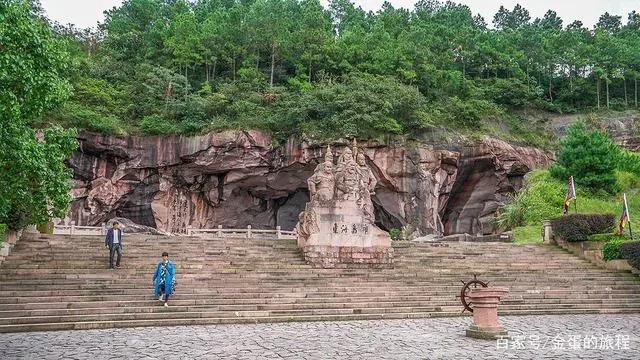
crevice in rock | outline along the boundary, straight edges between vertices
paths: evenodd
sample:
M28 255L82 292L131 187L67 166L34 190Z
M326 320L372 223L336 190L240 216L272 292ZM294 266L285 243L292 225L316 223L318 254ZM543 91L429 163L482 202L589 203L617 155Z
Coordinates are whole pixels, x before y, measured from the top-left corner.
M300 188L286 197L279 198L274 200L274 208L275 226L281 226L282 230L290 231L294 229L298 221L299 214L304 211L305 205L309 200L309 195L307 189Z
M224 187L225 177L227 176L228 172L224 172L224 173L215 174L217 178L217 194L218 198L217 199L218 203L224 201Z
M159 190L159 177L156 171L144 179L135 187L133 191L127 194L122 198L121 205L116 206L115 216L129 219L138 224L153 227L157 227L156 220L154 216L151 204L155 195Z
M460 166L458 170L458 175L452 187L448 201L442 216L442 220L444 227L444 235L463 233L467 233L475 235L489 231L479 219L485 215L484 212L487 202L495 201L496 196L497 180L495 173L495 167L493 157L486 157L467 158L460 162Z
M375 225L384 231L388 231L394 228L398 229L402 229L403 225L402 220L389 213L373 196L372 200L374 207Z

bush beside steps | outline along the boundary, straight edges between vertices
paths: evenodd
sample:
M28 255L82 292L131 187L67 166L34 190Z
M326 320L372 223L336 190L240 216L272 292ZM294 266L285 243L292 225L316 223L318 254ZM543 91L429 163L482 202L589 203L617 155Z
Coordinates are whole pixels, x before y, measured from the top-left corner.
M636 269L640 270L640 242L634 241L636 242L627 242L620 245L619 251L623 258L627 260L630 265Z
M568 242L577 242L587 240L591 235L598 234L609 233L613 230L615 223L615 216L612 214L571 214L552 219L551 222L554 234L560 238Z

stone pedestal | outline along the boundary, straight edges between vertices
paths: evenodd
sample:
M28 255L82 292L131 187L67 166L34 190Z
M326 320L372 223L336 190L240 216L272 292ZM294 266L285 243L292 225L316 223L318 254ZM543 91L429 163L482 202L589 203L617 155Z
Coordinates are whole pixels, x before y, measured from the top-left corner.
M305 221L307 225L308 236L298 236L298 245L302 250L307 261L312 265L325 268L343 267L390 267L393 262L393 249L388 234L369 222L361 209L352 201L332 200L315 204L311 210L309 205L305 213Z
M507 332L498 324L497 317L497 312L500 299L508 295L509 291L506 287L488 287L484 288L471 289L468 295L468 300L473 304L473 320L474 324L466 331L466 335L470 337L482 339L495 339L507 336Z

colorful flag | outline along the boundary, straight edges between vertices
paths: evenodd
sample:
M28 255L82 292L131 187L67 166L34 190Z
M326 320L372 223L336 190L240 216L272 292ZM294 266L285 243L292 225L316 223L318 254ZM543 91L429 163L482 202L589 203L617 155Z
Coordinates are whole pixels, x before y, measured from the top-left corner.
M630 220L628 207L627 205L626 194L623 194L623 201L624 199L622 213L619 220L618 228L615 233L619 235L622 234L625 226Z
M563 205L563 214L567 214L569 211L569 205L571 201L576 199L576 195L574 183L573 176L570 176L568 182L568 189Z

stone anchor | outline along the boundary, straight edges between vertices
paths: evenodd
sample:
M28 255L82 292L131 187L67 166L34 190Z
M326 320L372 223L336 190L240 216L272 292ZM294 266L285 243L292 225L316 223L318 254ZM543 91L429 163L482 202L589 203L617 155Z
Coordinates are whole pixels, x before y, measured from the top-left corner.
M474 274L474 279L466 283L463 281L464 285L459 296L464 307L463 312L467 310L473 313L473 324L470 328L466 330L466 336L481 339L487 339L494 340L500 338L508 337L508 332L498 324L497 315L498 306L501 298L507 297L509 291L507 287L489 287L487 283L478 280Z
M352 148L346 147L339 156L337 164L333 164L333 156L330 146L326 150L324 162L318 165L308 181L310 200L305 207L305 211L300 214L297 227L298 245L302 250L308 263L318 267L332 268L337 266L362 267L386 267L392 265L393 253L390 237L375 225L374 208L371 198L377 182L374 175L366 164L366 155L359 151L354 140Z

